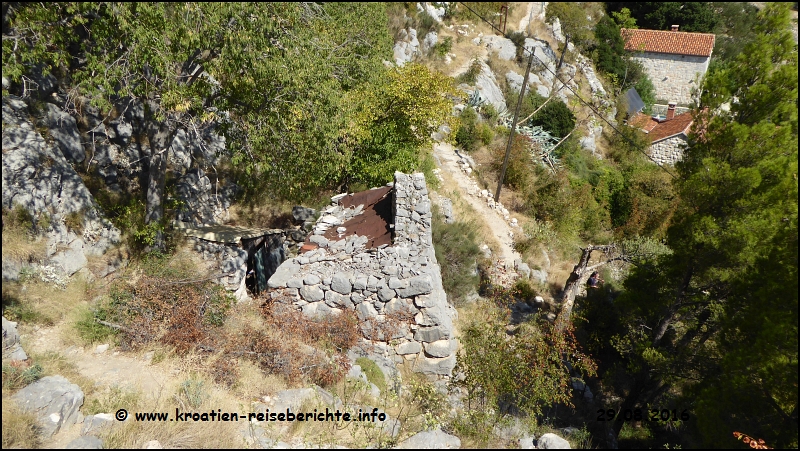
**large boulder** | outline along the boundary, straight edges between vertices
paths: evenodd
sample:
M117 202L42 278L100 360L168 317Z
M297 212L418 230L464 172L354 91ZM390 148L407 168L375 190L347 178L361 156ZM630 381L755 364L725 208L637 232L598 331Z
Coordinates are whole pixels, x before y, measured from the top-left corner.
M82 419L79 410L84 401L84 394L80 388L62 376L57 375L45 377L25 387L11 397L23 410L35 413L41 427L41 435L45 438L49 438L63 428L67 428Z
M446 433L437 428L437 430L420 432L412 436L398 445L397 449L459 449L461 445L460 438Z
M537 446L538 449L571 449L569 442L556 434L548 433L543 435L538 439Z
M502 91L498 85L494 74L490 67L483 61L481 61L481 70L476 79L475 86L479 92L482 99L492 105L499 112L506 111L507 109L506 103Z
M509 61L516 58L516 45L509 39L501 36L490 35L482 37L482 41L490 52L495 52L500 59Z

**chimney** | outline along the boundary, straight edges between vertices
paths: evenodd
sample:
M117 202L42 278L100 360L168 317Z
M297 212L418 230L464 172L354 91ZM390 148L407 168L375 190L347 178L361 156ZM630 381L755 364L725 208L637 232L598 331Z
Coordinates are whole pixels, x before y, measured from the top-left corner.
M679 27L679 25L671 25L671 31L676 32L678 31Z
M666 120L674 119L676 107L676 103L674 102L669 102L666 116Z

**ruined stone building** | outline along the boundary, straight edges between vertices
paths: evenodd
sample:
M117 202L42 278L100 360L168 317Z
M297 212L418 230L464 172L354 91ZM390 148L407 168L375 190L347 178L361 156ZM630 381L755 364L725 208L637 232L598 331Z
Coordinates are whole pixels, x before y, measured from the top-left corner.
M657 99L690 107L696 103L692 98L692 90L697 89L708 68L715 41L715 34L682 32L678 31L678 25L673 25L671 31L632 29L621 29L626 51L633 52L633 59L642 63L655 88Z
M283 262L268 282L273 301L289 303L309 316L336 315L349 310L357 315L364 341L395 363L409 362L415 371L435 376L450 376L456 361L457 344L453 338L453 322L457 314L454 308L448 301L442 285L440 267L436 260L431 233L431 205L423 173L409 175L397 172L393 184L358 193L333 196L332 205L324 209L298 255Z

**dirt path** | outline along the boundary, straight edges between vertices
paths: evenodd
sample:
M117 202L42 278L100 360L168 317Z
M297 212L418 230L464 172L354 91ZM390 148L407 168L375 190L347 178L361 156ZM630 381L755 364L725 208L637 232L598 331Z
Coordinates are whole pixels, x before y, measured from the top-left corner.
M505 263L513 264L516 259L521 259L520 254L513 249L512 234L521 233L519 228L512 229L496 209L490 208L485 199L470 194L475 182L471 177L461 170L458 164L459 158L452 145L445 143L434 143L434 155L442 170L447 172L457 184L464 198L475 211L477 218L485 222L494 233L499 249L499 255L495 256L495 260L500 259Z
M80 375L93 383L97 391L103 392L109 388L119 388L125 391L138 393L145 399L154 399L159 396L165 396L179 380L182 371L167 363L153 365L150 361L152 354L141 356L136 354L122 353L110 349L96 354L97 347L84 348L67 344L63 337L72 332L64 329L69 326L67 322L62 322L52 327L40 328L30 333L32 339L25 344L29 353L42 354L49 352L54 352L62 356L68 364L72 364ZM71 441L79 436L83 424L75 424L69 428L61 431L43 444L43 448L62 449Z

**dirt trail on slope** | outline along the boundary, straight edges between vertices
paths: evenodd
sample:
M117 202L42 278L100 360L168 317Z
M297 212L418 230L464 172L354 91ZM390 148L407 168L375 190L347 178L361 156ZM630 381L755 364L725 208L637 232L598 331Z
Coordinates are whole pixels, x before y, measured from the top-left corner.
M63 340L64 334L75 333L65 329L71 326L64 321L52 327L40 328L27 334L30 338L25 343L26 350L30 353L39 354L54 352L62 356L68 363L73 364L80 375L93 382L97 391L102 392L109 388L117 387L129 392L138 392L143 399L154 399L160 396L168 396L171 390L179 381L182 371L171 364L166 362L156 365L151 364L150 359L141 357L135 354L121 353L110 349L102 353L95 353L95 347L85 349L80 346L71 346ZM83 424L76 424L61 431L42 444L44 448L58 449L63 448L71 441L79 436ZM80 411L85 412L87 406L86 401ZM131 405L118 407L130 409Z
M513 248L512 233L517 234L522 232L518 229L513 229L496 210L489 207L484 199L469 194L469 190L474 185L474 180L460 169L457 163L459 159L452 145L445 143L434 143L434 155L442 170L447 172L457 184L464 198L475 211L478 218L486 223L493 232L499 247L499 255L495 255L493 260L501 259L505 262L513 264L515 260L522 258Z

